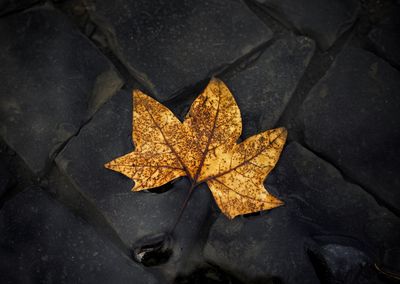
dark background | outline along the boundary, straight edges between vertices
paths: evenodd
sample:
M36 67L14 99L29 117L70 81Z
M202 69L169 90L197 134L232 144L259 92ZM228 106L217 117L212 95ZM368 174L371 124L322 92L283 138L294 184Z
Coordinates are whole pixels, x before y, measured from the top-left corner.
M400 1L314 0L229 0L183 1L139 0L135 1L81 0L72 1L0 0L0 283L396 283L400 278L400 114ZM188 180L182 178L156 189L135 193L130 192L133 182L117 173L104 169L103 164L132 150L132 89L138 88L164 103L182 120L193 100L213 76L221 78L231 90L241 110L243 122L243 139L270 128L285 126L289 133L288 141L278 164L266 181L267 190L285 202L285 206L269 211L240 216L231 221L221 214L206 185L197 189L173 235L166 234L177 216L188 189Z

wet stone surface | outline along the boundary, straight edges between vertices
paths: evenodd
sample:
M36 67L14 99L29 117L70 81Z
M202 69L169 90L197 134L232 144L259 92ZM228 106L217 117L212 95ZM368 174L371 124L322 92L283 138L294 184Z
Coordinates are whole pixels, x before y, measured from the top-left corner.
M95 229L54 200L45 192L37 188L30 188L8 201L0 211L0 282L5 284L12 283L154 283L160 283L154 276L119 252L105 239L96 233Z
M115 158L133 150L131 137L132 133L132 94L125 92L120 92L101 108L89 124L82 129L78 137L72 139L67 146L56 159L56 163L63 173L70 179L77 189L96 205L98 209L102 212L127 246L133 250L144 245L148 239L163 233L168 233L173 225L190 187L188 180L183 178L165 186L170 188L164 192L161 187L159 193L156 188L150 192L130 192L134 182L122 175L104 168L104 164ZM211 195L206 187L199 187L194 192L181 220L172 236L172 255L164 264L159 266L168 278L174 278L178 272L184 273L188 255L191 249L198 241L197 237L203 229L202 225L210 213Z
M118 4L105 0L88 1L89 9L92 18L107 35L112 48L123 63L138 80L158 99L163 101L168 99L185 88L190 87L210 76L216 71L233 62L253 49L269 40L272 35L270 29L249 10L240 0L212 0L202 1L190 0L182 1L176 0L170 1L152 0L130 1L120 0Z
M362 185L375 196L394 210L400 213L400 178L398 174L400 170L400 144L400 118L397 114L400 107L400 99L398 92L400 85L400 73L384 61L370 53L359 49L350 48L343 51L323 79L313 88L303 106L306 143L314 150L320 153L336 165L348 176L352 178Z
M0 76L3 82L0 86L0 133L6 143L18 153L35 174L42 174L49 165L54 155L67 140L76 133L82 124L120 87L122 83L113 67L92 43L77 31L65 16L59 12L51 9L43 8L28 11L0 19Z
M283 206L257 216L237 218L232 221L221 215L212 227L204 251L206 260L226 269L244 281L266 280L274 276L286 283L319 283L320 271L314 260L310 258L309 252L322 254L328 268L331 272L327 283L337 283L346 275L361 283L364 278L357 278L368 274L374 262L379 261L380 253L388 247L395 248L398 244L400 219L384 208L379 206L374 199L361 188L345 181L335 168L296 143L292 143L285 148L280 161L267 182L267 188L285 202ZM376 270L372 270L374 279L376 278ZM360 265L361 272L354 268ZM373 280L363 283L378 283ZM345 265L339 265L342 258ZM348 253L355 257L347 257Z
M257 283L323 283L388 284L400 277L400 179L400 132L398 1L316 0L281 1L271 0L139 0L135 1L77 0L70 1L0 0L0 283L218 283L222 284ZM196 188L175 230L171 231L190 189L188 178L179 178L161 187L132 193L133 181L104 167L105 163L132 151L132 88L138 88L164 104L182 120L194 100L214 76L224 81L232 92L240 108L244 131L238 141L279 125L289 129L288 141L280 160L265 182L269 191L286 204L276 209L248 214L229 220L221 213L206 185Z
M303 0L297 1L283 0L255 0L255 2L260 4L269 13L283 23L290 27L293 27L305 35L307 35L314 39L322 49L327 49L347 30L353 25L356 19L359 8L358 1L354 0L346 1L348 0Z
M261 132L275 127L277 122L296 88L297 84L302 76L314 52L314 45L313 41L307 38L290 35L289 36L279 39L264 51L260 54L256 54L257 57L242 68L223 75L221 79L226 83L233 94L239 106L241 112L243 125L243 139Z

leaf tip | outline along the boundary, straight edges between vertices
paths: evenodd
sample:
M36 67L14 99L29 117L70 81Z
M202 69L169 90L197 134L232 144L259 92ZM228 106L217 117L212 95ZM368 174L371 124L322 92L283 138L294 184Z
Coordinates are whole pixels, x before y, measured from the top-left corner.
M134 181L134 185L131 189L131 192L137 192L143 190L144 190L144 188L140 186L138 182L134 180L132 181Z
M286 139L288 134L288 132L286 128L284 127L280 127L276 129L280 132L280 136Z
M286 142L288 134L288 132L286 128L284 127L278 127L280 128L273 129L271 133L271 138L278 143L282 148Z
M273 197L272 200L269 201L269 205L263 210L267 210L267 211L280 207L285 206L285 202L275 197Z
M284 206L285 204L285 202L281 200L277 199L276 200L276 207Z
M145 100L149 98L151 99L151 97L147 95L140 90L138 89L134 89L132 92L133 100L134 102L142 100Z
M222 80L216 77L213 77L210 79L209 86L215 86L219 89L223 89L226 93L233 97L233 96L228 87ZM229 92L226 92L227 91Z
M236 216L241 215L239 214L231 214L227 212L223 212L224 215L230 220L234 219Z
M104 166L107 170L108 169L115 171L118 171L119 166L118 165L116 161L117 160L112 160L112 161L105 163Z
M132 95L134 99L136 99L140 97L142 93L139 89L135 89L132 91Z
M211 76L210 83L213 83L211 82L216 83L223 82L218 78L213 76L212 78Z
M138 183L137 181L133 180L135 184L134 185L131 190L131 192L137 192L150 189L152 187L147 187Z

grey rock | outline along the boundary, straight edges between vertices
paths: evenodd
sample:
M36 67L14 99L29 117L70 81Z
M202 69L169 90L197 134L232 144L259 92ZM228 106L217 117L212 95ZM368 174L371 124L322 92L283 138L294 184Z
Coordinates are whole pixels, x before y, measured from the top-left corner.
M400 238L400 219L384 207L377 203L375 199L358 185L346 181L337 169L297 143L293 142L285 148L280 161L267 182L267 188L270 188L272 193L276 193L287 205L283 207L293 212L296 217L310 226L308 230L315 238L319 235L346 236L357 240L357 244L363 246L369 255L377 256L380 249L395 246Z
M135 77L151 91L154 96L163 101L169 99L186 88L194 85L210 76L216 71L235 61L256 47L268 41L271 37L271 31L240 0L209 0L203 1L189 0L181 1L147 0L133 1L121 0L112 2L105 0L88 1L89 11L92 18L106 33L111 47L115 53Z
M392 209L400 213L400 178L398 174L400 170L400 118L398 114L400 107L400 99L398 92L400 85L400 73L384 61L370 53L359 49L347 48L336 59L332 67L327 73L311 91L303 105L305 132L306 143L314 150L326 157L344 172L348 176L355 180Z
M327 49L346 31L352 26L356 19L359 8L359 2L355 0L300 0L296 1L286 0L255 0L272 15L288 26L293 27L303 34L309 36L315 40L322 49Z
M328 265L331 269L332 273L340 276L340 280L345 281L346 273L353 268L357 268L358 267L353 267L355 262L361 266L364 265L368 262L367 258L365 254L353 248L340 245L329 244L322 247L322 252Z
M163 193L145 192L130 192L134 182L122 175L104 168L104 164L115 158L133 150L132 139L132 97L130 93L122 92L116 95L99 110L90 123L83 127L78 136L73 138L55 160L60 169L83 195L93 202L110 223L123 241L129 247L133 247L144 238L151 237L168 232L172 227L188 192L189 184L185 178L177 180L170 184L170 189ZM202 225L210 213L211 195L207 189L199 187L195 190L181 220L173 234L172 255L168 262L158 267L169 279L173 279L177 273L183 272L192 247L198 243L198 236L202 229Z
M319 283L314 267L308 255L308 251L319 250L338 244L347 247L359 248L360 254L365 255L366 262L369 259L376 260L383 248L396 246L400 237L400 220L388 210L379 206L373 198L357 185L346 182L335 168L295 142L291 143L284 150L278 165L267 180L267 187L271 193L284 201L285 205L267 212L263 212L258 216L236 218L232 221L221 215L212 227L204 251L206 260L233 274L244 281L249 282L259 279L267 279L273 276L279 278L285 283ZM337 271L337 261L328 262L328 266L332 273L333 280L340 280L343 274L357 272L352 268L364 258L360 257L349 263L347 271ZM346 254L353 249L335 250L334 259L347 259Z
M314 42L307 38L290 35L286 37L279 39L259 55L254 61L240 69L223 75L221 78L228 86L232 92L239 106L242 116L244 138L275 127L277 122L295 90L297 85L305 70L314 52Z
M400 20L399 16L400 12L400 5L395 5L390 12L390 14L383 19L376 27L372 29L368 35L369 40L371 41L377 53L386 59L394 65L400 68Z
M0 26L0 76L2 80L0 87L0 132L6 143L18 153L34 173L43 174L55 154L66 141L77 132L83 123L88 120L99 107L103 103L121 86L122 82L110 62L82 35L75 28L64 15L54 10L43 8L24 12L1 19Z
M323 245L315 252L309 253L313 259L313 263L321 283L333 284L344 283L356 283L360 284L369 283L381 283L375 269L373 267L373 261L364 253L356 248L349 246L338 244L326 244L328 245Z
M238 217L233 220L228 220L225 216L221 215L213 225L210 232L209 237L204 249L204 255L206 260L226 271L230 272L245 283L267 283L274 278L278 278L284 283L319 283L313 267L305 252L305 248L308 242L308 233L296 219L291 216L288 211L282 208L277 208L261 218L257 217L247 219Z
M36 0L0 0L0 16L8 13L27 8L40 1Z
M142 267L128 259L115 249L113 245L96 233L95 229L51 198L42 190L35 188L30 188L7 202L0 212L0 282L5 284L12 283L158 283L159 281Z

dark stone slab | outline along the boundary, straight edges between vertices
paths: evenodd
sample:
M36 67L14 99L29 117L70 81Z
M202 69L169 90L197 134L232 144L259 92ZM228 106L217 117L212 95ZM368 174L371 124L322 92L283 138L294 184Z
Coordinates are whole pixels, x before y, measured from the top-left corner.
M15 184L15 180L14 179L8 170L6 165L7 164L2 161L2 156L0 152L0 199L2 195Z
M124 256L118 251L108 241L97 234L93 227L74 215L59 203L52 199L44 192L36 188L31 188L9 200L0 211L0 282L5 284L12 283L155 283L159 282L150 273Z
M271 37L271 31L240 0L212 0L200 1L192 0L178 1L149 0L132 1L122 0L115 2L104 0L88 1L89 9L92 18L107 34L112 49L135 77L142 83L160 100L167 100L185 88L193 85L211 76L215 71L225 67L258 46L268 41Z
M319 158L314 154L300 145L293 142L284 149L281 159L267 182L267 188L269 188L285 201L286 205L282 209L292 211L297 218L310 225L308 230L316 239L318 235L333 235L348 236L363 244L369 255L378 256L378 249L395 245L400 238L400 226L400 219L384 207L380 206L373 197L359 186L346 181L337 169L327 162Z
M239 106L242 115L243 129L243 137L245 138L265 130L273 128L280 117L295 90L297 85L303 74L314 52L314 42L307 38L290 35L290 36L279 39L271 46L257 56L257 58L241 68L222 76L221 79L226 83L233 94Z
M288 26L293 27L303 34L312 37L322 49L327 49L347 30L352 26L356 19L359 8L359 3L355 0L300 0L296 1L286 0L255 0L273 16Z
M267 188L285 202L285 206L280 207L267 212L261 212L259 216L239 217L231 221L221 215L212 227L204 251L206 260L235 275L247 283L259 279L265 280L271 277L277 277L285 283L319 283L314 262L309 256L310 252L322 252L330 272L330 283L336 283L347 273L358 281L358 270L353 268L360 262L366 270L378 259L382 250L389 247L396 247L400 238L400 220L383 207L379 206L373 198L357 185L346 182L335 168L296 143L291 143L284 150L278 165L267 180ZM344 259L347 264L340 269L349 269L337 271L339 259ZM351 253L354 257L346 257ZM334 247L334 251L327 249Z
M13 148L36 174L40 174L44 171L54 155L63 143L76 133L82 124L120 87L122 83L113 67L105 57L82 35L75 28L63 15L56 11L49 9L36 9L3 18L0 22L0 74L2 80L0 87L0 133L8 145Z
M8 13L26 8L30 7L31 6L37 2L40 2L37 0L0 0L0 16Z
M400 213L400 160L400 117L398 113L400 106L400 98L398 91L400 87L400 73L384 61L370 53L362 50L349 48L343 51L338 57L329 71L311 91L304 104L305 141L314 150L326 157L348 175L355 180L383 202Z
M188 192L189 184L186 179L181 179L153 192L130 192L134 182L120 174L104 168L104 163L133 150L131 137L132 129L132 98L130 93L122 92L115 96L101 108L89 124L82 128L78 136L73 138L56 159L56 163L62 172L70 179L77 189L93 202L109 221L126 245L133 248L145 238L168 232L172 227ZM173 279L177 273L183 273L192 247L198 243L198 237L202 229L202 225L210 213L211 195L206 188L201 187L196 189L173 236L172 255L168 261L159 267L169 279ZM158 194L154 192L164 192Z
M389 248L387 250L382 253L382 257L377 265L378 269L387 275L391 275L394 276L399 275L400 271L400 246Z
M15 177L11 174L10 169L11 152L8 148L3 142L4 141L0 141L0 201L3 194L4 194L16 184L16 182ZM1 206L1 200L0 202L0 208Z
M394 5L389 15L384 18L376 27L372 29L368 35L368 37L372 43L375 48L376 52L386 59L394 65L400 68L400 16L400 5Z
M326 283L330 284L339 283L355 283L359 284L368 283L385 283L376 272L376 269L372 266L373 262L365 253L353 247L337 244L326 244L328 245L323 245L316 250L309 253L321 283Z
M204 250L204 255L206 260L231 273L237 277L245 283L270 283L276 277L284 283L319 283L313 267L305 252L305 248L308 241L307 237L308 233L297 220L290 216L287 211L281 209L277 209L262 218L237 218L230 220L221 215L213 225L211 229L207 243Z

